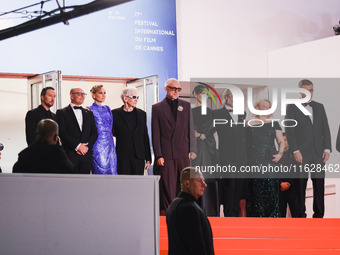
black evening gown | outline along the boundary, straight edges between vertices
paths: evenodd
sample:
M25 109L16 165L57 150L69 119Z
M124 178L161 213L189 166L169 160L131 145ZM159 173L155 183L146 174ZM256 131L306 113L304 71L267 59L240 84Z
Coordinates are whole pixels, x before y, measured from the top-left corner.
M205 166L216 165L216 143L213 134L214 133L213 122L212 110L209 108L207 108L207 115L201 115L201 106L192 109L194 128L201 136L196 139L197 153L197 157L191 161L192 166L198 166L203 167ZM207 185L202 198L197 201L201 206L204 212L208 216L219 216L218 184L216 179L212 178L204 178Z
M252 217L280 217L279 208L279 185L277 177L276 179L274 173L265 175L265 178L248 179L248 189L247 212L247 216ZM275 139L276 137L275 130L282 130L278 122L265 123L263 126L251 126L247 127L248 158L248 165L252 166L269 165L275 166L277 164L267 157L268 154L272 155L276 151L275 144Z

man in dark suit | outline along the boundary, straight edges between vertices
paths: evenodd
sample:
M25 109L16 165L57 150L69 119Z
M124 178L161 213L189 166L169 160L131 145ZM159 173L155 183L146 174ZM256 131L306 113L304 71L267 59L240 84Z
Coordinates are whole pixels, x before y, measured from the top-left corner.
M171 78L165 84L166 98L160 102L152 105L152 139L155 158L155 165L154 172L159 171L161 176L160 183L161 209L161 215L164 215L168 207L180 190L178 178L181 170L186 167L190 166L190 157L195 158L196 147L191 114L191 107L189 102L178 99L179 93L181 89L179 82L175 79Z
M59 145L58 128L58 124L54 120L48 119L43 119L38 123L37 128L37 136L34 142L25 149L19 153L18 161L14 164L13 169L13 173L51 173L49 174L58 173L73 173L74 169L74 166L68 158L63 148Z
M294 160L304 169L311 169L313 163L314 164L322 168L329 159L331 150L331 137L326 113L323 105L312 100L314 90L313 87L313 83L309 80L304 79L299 82L299 87L306 89L311 93L311 100L304 106L312 115L306 115L295 106L297 105L288 105L286 119L296 120L297 124L295 127L286 127L286 132L289 146L294 156ZM311 173L311 177L313 185L313 218L322 218L324 215L324 183L325 171L318 172L316 171ZM298 200L297 213L298 217L306 217L305 196L306 188L308 177L308 172L302 171L300 178L298 180L298 188L297 186ZM287 121L288 126L296 124L291 121ZM302 93L302 98L306 98L306 95ZM296 169L300 171L300 167Z
M280 217L286 217L287 205L288 203L290 211L292 217L297 217L296 212L296 198L297 200L296 193L296 183L297 179L295 178L291 178L295 176L286 176L288 177L279 179L280 190L279 191L279 199ZM279 162L279 164L290 167L294 164L294 160L291 152L289 149L287 138L285 133L283 133L283 137L285 144L284 151L282 157ZM292 173L289 173L289 175L292 175Z
M224 92L223 96L225 100L225 105L221 108L213 111L214 119L223 119L229 122L226 124L219 124L215 127L218 135L219 155L219 161L221 166L236 166L239 170L239 167L246 164L247 160L246 154L245 123L244 125L246 114L240 115L233 115L233 96L230 90L226 89ZM232 217L245 216L245 200L246 196L245 191L245 179L232 178L236 176L226 175L225 178L221 179L220 187L221 191L221 197L220 201L223 203L224 215L226 217ZM232 121L233 125L229 125Z
M26 134L26 140L28 145L32 144L35 139L36 135L36 129L38 124L40 120L45 119L52 119L56 121L56 116L52 111L51 113L50 108L54 105L55 101L56 94L54 88L52 87L46 87L42 89L41 94L41 103L38 107L27 112L25 120Z
M90 111L81 107L84 101L86 94L81 88L73 88L70 92L71 103L68 106L57 111L57 119L59 124L60 136L66 152L71 161L75 166L75 172L78 174L90 174L92 167L92 148L96 140L98 135L93 113Z
M144 175L144 169L148 170L151 164L151 156L149 139L146 121L146 114L143 110L136 108L139 96L138 97L136 88L132 87L127 87L122 92L121 98L124 104L122 107L112 110L113 120L113 133L116 138L116 143L118 174L133 175Z
M213 255L214 251L212 233L211 227L208 219L196 202L198 198L202 196L207 185L205 184L203 176L200 172L196 172L194 167L189 167L182 170L180 178L181 186L181 192L178 196L170 205L166 214L167 227L168 231L169 255Z
M336 147L337 151L340 152L340 127L339 125L338 135L337 133Z

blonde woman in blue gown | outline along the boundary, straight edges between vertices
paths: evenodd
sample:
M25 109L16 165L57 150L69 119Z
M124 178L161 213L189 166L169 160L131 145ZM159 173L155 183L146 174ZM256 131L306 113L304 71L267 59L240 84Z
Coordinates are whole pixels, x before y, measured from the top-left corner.
M105 102L106 96L106 92L102 85L97 85L92 87L90 91L94 100L94 103L88 107L93 113L95 119L96 125L98 132L98 137L96 142L93 147L93 174L98 174L117 175L117 159L113 136L112 131L112 124L113 122L112 113L109 106L105 106L101 105Z

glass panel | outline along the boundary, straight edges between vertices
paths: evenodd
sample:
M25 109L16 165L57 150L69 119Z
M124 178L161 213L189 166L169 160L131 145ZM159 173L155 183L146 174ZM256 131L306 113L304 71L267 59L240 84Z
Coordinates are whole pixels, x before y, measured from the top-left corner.
M144 87L142 86L137 86L136 89L137 89L137 93L139 97L137 105L137 108L141 109L145 111L144 106Z
M42 89L42 83L38 83L34 84L31 84L31 109L35 108L39 106L41 102L40 98L40 94Z
M56 98L54 106L50 108L52 112L56 112L56 110L61 106L60 89L61 91L60 85L61 87L61 71L53 71L46 73L37 75L28 78L28 110L35 108L39 106L41 102L40 97L41 90L46 87L51 87L55 88L56 94Z

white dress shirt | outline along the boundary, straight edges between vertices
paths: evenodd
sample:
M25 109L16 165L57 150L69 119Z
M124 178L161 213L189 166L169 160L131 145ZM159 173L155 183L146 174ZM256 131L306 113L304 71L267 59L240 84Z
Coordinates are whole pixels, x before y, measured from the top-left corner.
M70 104L70 105L74 113L78 123L80 129L82 132L83 119L82 110L80 109L75 109L72 107L77 106L71 103Z

